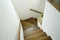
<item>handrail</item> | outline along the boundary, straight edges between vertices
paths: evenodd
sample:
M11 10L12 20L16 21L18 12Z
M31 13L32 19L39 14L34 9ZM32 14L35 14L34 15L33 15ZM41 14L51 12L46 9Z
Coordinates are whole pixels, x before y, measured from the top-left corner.
M42 12L36 11L38 10L30 9L31 11L42 14Z

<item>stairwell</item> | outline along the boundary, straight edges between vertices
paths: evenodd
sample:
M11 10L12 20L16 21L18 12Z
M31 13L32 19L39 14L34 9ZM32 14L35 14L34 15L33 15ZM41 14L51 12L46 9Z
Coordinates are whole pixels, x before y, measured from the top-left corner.
M42 30L42 29L37 26L37 19L35 18L30 18L26 20L21 20L22 25L23 29L24 36L24 40L52 40L52 38L48 35L47 34L47 33Z

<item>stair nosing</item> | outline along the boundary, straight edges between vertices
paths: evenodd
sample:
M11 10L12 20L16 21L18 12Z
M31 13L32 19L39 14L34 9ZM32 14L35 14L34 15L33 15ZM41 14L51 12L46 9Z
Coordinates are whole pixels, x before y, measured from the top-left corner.
M42 34L43 33L47 33L45 32L41 32L40 34L32 36L28 38L25 39L32 39L30 38L35 37ZM46 34L46 36L47 36L47 35Z
M42 29L38 30L27 34L28 35L34 33L36 33L38 31L44 32L43 31ZM25 34L25 33L24 32L24 34Z

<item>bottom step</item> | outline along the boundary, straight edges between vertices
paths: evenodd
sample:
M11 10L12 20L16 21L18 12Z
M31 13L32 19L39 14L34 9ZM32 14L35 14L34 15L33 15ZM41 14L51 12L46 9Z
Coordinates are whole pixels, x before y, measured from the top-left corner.
M41 33L34 35L33 35L29 37L30 36L25 37L25 40L37 40L38 38L38 40L43 37L47 36L48 35L44 32L41 32Z
M53 39L49 36L44 36L46 37L42 37L38 40L51 40Z

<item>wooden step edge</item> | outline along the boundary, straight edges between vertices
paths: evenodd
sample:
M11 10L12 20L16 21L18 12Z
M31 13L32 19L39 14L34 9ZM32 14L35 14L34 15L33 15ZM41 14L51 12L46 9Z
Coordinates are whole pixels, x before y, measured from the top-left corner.
M21 19L21 23L27 22L25 23L32 24L26 21L22 20Z
M36 26L37 22L37 19L35 18L31 18L24 20L20 20L21 22L25 21L26 22L30 22L28 23L35 24Z
M53 39L49 36L45 36L43 37L42 37L38 40L51 40Z
M24 39L32 39L32 38L40 36L40 37L47 36L46 32L40 32L42 33L29 37ZM40 35L44 34L43 35L43 36Z
M24 24L24 23L34 25L30 23L23 20L21 20L21 23Z
M33 19L31 20L37 20L37 18L34 18L32 17L23 21L29 20Z
M25 21L21 21L22 26L26 26L35 25L33 24ZM37 26L36 24L35 26Z
M23 22L21 23L22 25L24 30L28 28L29 28L29 26L33 27L31 26L37 26L28 22Z
M33 25L32 24L30 28L30 25L27 29L23 29L24 31L24 33L26 33L25 30L26 31L31 28L35 28L34 31L39 30L41 29L37 26Z
M41 29L40 30L36 30L30 33L25 34L24 32L25 35L24 36L32 34L37 32L41 32L40 33L44 31Z
M37 25L37 21L33 20L29 21L25 21L30 23L36 25Z
M33 35L33 36L41 33L42 32L44 31L37 31L39 32L35 32L28 34L24 35L24 37L28 37Z
M41 29L36 26L38 25L29 25L31 26L26 26L26 28L24 27L26 29L22 29L25 31L33 27L35 27L35 29Z

